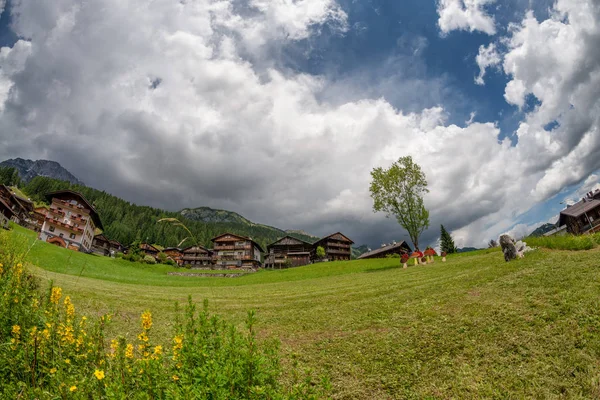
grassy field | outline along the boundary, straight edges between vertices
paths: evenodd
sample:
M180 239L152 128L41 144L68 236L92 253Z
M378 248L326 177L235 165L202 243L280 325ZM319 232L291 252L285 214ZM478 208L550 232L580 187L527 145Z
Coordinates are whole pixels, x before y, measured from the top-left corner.
M579 252L540 250L527 254L526 258L506 263L498 249L488 250L448 257L448 262L402 269L397 259L372 260L330 263L279 271L263 271L237 278L205 278L168 276L171 267L145 265L76 253L36 241L28 256L36 274L46 280L52 280L72 296L79 311L89 314L114 313L112 331L131 338L136 334L139 314L150 309L155 317L156 336L167 338L173 319L173 303L186 301L188 294L197 302L208 298L211 310L236 323L242 324L247 310L256 309L260 335L280 337L284 358L296 353L302 364L330 377L333 388L332 397L337 399L444 398L600 398L600 251L596 249ZM12 235L34 241L30 233L17 228Z

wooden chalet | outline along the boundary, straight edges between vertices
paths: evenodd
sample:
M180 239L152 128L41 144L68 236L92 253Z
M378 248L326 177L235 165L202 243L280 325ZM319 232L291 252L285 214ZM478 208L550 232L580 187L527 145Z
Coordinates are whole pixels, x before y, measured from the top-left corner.
M94 236L92 243L92 252L100 255L107 256L113 256L119 252L123 252L123 246L117 241L108 239L103 233L98 235Z
M97 212L93 206L86 200L84 196L76 192L69 190L62 190L46 194L46 199L51 202L50 208L46 212L45 218L38 237L42 240L63 247L78 251L91 252L94 233L96 228L103 229L101 221Z
M182 266L189 268L209 268L213 266L213 259L211 250L199 245L190 246L182 250L182 255L180 261Z
M39 233L40 232L44 222L46 215L47 209L44 207L38 207L34 209L33 214L31 214L31 225L33 226L33 230L34 230Z
M231 269L236 269L240 268L245 269L255 270L261 267L261 254L263 250L260 245L250 238L230 233L225 233L212 239L213 245L213 259L216 268Z
M327 261L342 261L351 259L351 246L354 242L350 239L341 233L339 232L324 237L313 244L313 247L311 255L311 259L315 261L317 260L316 251L319 246L324 247Z
M139 247L140 251L141 254L145 256L148 255L154 257L152 258L158 259L158 255L160 252L160 250L152 245L147 243L140 243Z
M163 252L167 257L169 259L176 263L177 265L181 266L182 264L183 251L180 249L176 247L168 247L163 250Z
M577 203L568 207L560 212L558 227L566 226L567 233L578 235L579 234L596 232L600 231L600 198L600 192L593 193L589 192L587 196Z
M4 199L0 198L0 227L6 229L10 228L9 227L9 221L13 218L14 214L14 213L11 207L6 203Z
M29 227L31 214L33 213L34 207L33 202L17 195L8 187L4 185L0 185L0 199L3 199L6 204L10 207L13 212L11 220L18 224Z
M310 243L304 241L290 236L286 236L267 246L267 253L265 257L265 268L273 268L277 269L289 267L294 267L306 265L311 263L310 255L313 247Z
M396 254L400 255L413 253L410 247L405 241L397 242L393 242L390 244L384 244L379 249L371 250L359 256L358 259L383 258L388 257L386 256Z

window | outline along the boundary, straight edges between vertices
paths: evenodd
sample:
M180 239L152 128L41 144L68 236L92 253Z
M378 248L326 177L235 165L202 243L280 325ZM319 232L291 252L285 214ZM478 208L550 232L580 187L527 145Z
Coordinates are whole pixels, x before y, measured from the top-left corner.
M50 226L49 229L50 232L54 232L55 231L55 227L54 226Z
M63 235L65 234L61 233L58 235L62 238L65 236Z
M70 234L70 239L75 239L76 235L73 233Z

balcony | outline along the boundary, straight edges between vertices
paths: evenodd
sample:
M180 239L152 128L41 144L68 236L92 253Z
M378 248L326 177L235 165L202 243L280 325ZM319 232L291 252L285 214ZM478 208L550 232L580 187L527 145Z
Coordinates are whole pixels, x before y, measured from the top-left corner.
M327 248L326 251L326 253L331 254L335 254L350 255L351 253L350 251L346 250L342 250L334 248Z
M192 256L184 255L182 258L183 261L211 261L212 259L212 257L208 256Z
M46 222L50 223L49 224L49 225L53 225L67 229L73 232L79 233L83 233L83 229L54 219L51 217L46 217Z
M216 256L215 259L217 261L230 261L247 260L251 260L255 259L252 256L248 255L236 255L232 256Z
M351 246L347 244L332 242L328 242L327 245L329 247L334 247L339 248L350 249Z

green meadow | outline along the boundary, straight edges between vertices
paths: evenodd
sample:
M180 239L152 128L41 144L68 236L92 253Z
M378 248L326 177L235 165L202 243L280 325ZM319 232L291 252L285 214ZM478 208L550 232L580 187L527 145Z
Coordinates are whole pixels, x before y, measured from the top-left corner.
M89 315L114 314L107 337L122 335L131 340L138 332L140 313L151 310L155 323L152 333L165 342L172 336L175 302L186 303L188 295L198 304L207 299L211 311L236 324L242 325L248 310L256 310L257 329L261 338L279 337L283 362L295 358L315 375L327 377L331 385L330 396L335 399L448 398L559 398L588 399L600 396L600 250L568 251L541 248L507 264L498 248L451 256L444 264L438 257L433 264L402 269L398 259L386 259L325 263L285 270L263 271L234 278L171 276L169 272L188 271L161 265L145 265L69 251L36 240L34 233L15 227L11 233L16 240L28 241L30 247L27 257L31 270L44 281L52 281L71 296L78 312Z

